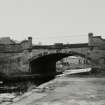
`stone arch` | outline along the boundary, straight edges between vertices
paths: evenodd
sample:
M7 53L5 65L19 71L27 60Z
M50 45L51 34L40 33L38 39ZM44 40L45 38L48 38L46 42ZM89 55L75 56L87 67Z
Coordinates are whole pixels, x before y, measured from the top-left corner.
M52 75L53 77L56 73L56 62L62 59L63 58L70 56L80 56L85 58L89 60L91 60L91 58L87 57L86 56L86 55L79 53L71 51L67 51L69 52L64 52L50 53L46 53L42 54L44 53L38 54L38 56L34 56L29 60L30 64L29 62L30 70L31 72L37 74L39 74L45 76L45 75L50 76Z

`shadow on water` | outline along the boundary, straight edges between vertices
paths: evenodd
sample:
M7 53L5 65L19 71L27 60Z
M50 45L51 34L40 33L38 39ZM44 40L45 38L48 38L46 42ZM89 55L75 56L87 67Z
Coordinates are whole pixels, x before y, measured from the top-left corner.
M40 85L51 80L55 78L55 75L50 76L52 75L47 76L49 75L37 75L39 76L33 75L35 76L31 75L23 75L19 76L17 75L15 76L9 76L11 77L6 76L2 77L1 81L2 79L2 81L0 85L0 93L6 93L19 92L23 92L23 93L27 91L29 87L30 88L33 84L34 87L35 85L35 87Z

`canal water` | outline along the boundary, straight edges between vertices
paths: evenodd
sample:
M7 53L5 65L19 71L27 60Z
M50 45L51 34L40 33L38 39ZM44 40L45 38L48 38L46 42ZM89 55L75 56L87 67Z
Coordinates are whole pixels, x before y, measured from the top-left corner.
M44 88L39 88L39 90L33 90L31 94L28 97L28 95L21 99L16 102L10 103L13 105L45 105L105 105L105 78L87 77L74 77L64 76L62 77L58 77L52 81L47 83L42 86Z
M28 81L26 81L18 82L20 81L13 83L1 85L3 84L3 81L1 81L0 90L0 103L5 102L11 102L14 98L23 94L27 92L32 90L33 89L34 89L38 86L55 78L53 77L48 77L46 78L47 77L41 78L33 79L32 81L32 79Z
M88 85L90 85L93 89L97 89L98 87L98 91L92 90L93 91L98 92L99 95L100 93L100 98L102 94L102 97L104 92L105 94L105 89L102 88L105 88L105 79L101 78L98 78L90 77L88 73L87 77L86 75L81 78L77 76L73 77L72 78L70 73L70 76L68 72L64 73L67 75L60 75L62 76L66 77L65 76L67 77L62 79L58 77L58 84L54 84L55 88L56 86L61 87L62 87L63 84L67 84L65 85L64 85L65 87L68 83L68 85L70 85L75 88L75 87L80 88L81 93L82 91L81 89L83 88L79 85L81 85L85 88L88 89L88 90L85 91L92 91L91 90L91 89L89 90L88 87L91 88ZM22 93L29 91L27 90L31 90L31 88L37 88L35 87L41 84L49 81L55 78L50 77L52 78L48 78L40 79L36 81L35 80L33 81L29 81L18 83L12 86L3 86L5 87L0 86L0 102L5 101L3 100L7 101L11 101L11 100L19 95L24 94ZM62 82L60 85L59 82ZM73 89L70 87L69 87L69 88ZM69 93L69 90L68 91ZM95 94L96 96L96 93Z

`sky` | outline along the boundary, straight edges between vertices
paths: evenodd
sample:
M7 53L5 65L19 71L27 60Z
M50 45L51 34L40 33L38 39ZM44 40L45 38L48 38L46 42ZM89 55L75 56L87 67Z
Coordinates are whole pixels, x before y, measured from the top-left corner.
M101 35L103 39L104 37L105 39L105 0L0 0L0 37L8 37L8 36L15 40L21 41L22 40L27 39L28 36L31 36L33 38L33 42L34 44L38 44L40 42L43 44L63 43L83 43L88 42L88 32L92 32L97 36Z

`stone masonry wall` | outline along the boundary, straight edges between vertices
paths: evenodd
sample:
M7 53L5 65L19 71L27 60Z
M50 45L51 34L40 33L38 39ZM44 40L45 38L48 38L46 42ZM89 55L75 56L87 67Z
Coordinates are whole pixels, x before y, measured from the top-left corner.
M2 72L8 75L15 73L16 75L16 73L27 72L29 71L29 65L28 58L30 54L29 53L27 49L31 48L32 46L32 38L30 37L29 36L28 40L22 41L21 43L17 44L0 44L0 72ZM28 56L27 54L28 52Z
M18 44L12 44L6 45L0 44L0 72L3 72L9 75L9 74L25 72L29 72L29 59L33 57L34 56L39 56L37 55L43 52L45 52L52 53L56 51L56 49L43 49L45 48L39 49L35 49L31 51L33 52L30 52L27 50L26 49L32 48L32 38L30 37L29 39L22 42ZM93 36L92 32L91 34L90 32L88 41L88 47L74 48L62 49L62 51L65 50L65 51L67 50L68 51L69 50L77 52L83 53L90 57L96 61L97 65L105 66L105 40L98 36L97 38L97 36Z
M88 39L89 51L90 57L91 57L97 61L99 65L102 65L100 64L105 65L105 39L102 39L101 36L94 36L93 33L89 33L88 35Z

